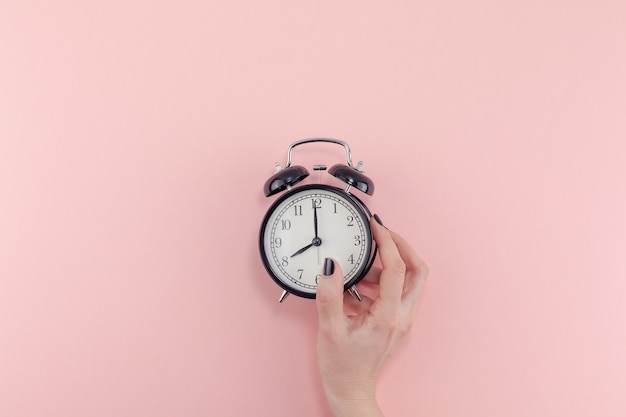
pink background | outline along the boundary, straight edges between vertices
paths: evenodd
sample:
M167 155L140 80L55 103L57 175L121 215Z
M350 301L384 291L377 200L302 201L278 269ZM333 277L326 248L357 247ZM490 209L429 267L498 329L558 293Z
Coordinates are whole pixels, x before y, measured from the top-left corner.
M257 253L257 228L271 201L262 195L262 186L293 141L313 135L345 139L378 187L368 204L387 225L407 236L432 269L412 334L387 367L379 386L380 401L389 416L626 416L626 26L624 1L288 1L50 1L0 0L0 416L328 416L315 363L316 313L314 303L293 297L278 305L279 289L264 272ZM294 151L295 162L332 164L346 160L340 147L310 145Z

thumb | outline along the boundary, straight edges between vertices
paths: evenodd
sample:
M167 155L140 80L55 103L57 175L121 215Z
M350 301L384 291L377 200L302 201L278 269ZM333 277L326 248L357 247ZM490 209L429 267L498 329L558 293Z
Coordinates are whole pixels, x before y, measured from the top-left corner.
M316 297L316 302L320 323L334 321L343 316L343 296L344 288L342 271L338 263L331 258L326 258L324 264L321 276L319 280Z

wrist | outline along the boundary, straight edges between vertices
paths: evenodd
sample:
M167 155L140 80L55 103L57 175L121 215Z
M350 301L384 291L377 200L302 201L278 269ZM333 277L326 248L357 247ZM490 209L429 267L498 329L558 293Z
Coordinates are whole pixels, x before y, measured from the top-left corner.
M332 412L334 417L382 417L383 415L377 402L375 394L375 389L371 389L355 390L353 386L349 393L344 390L337 392L325 386L326 396L328 404Z
M329 399L328 400L329 405L334 417L383 417L382 412L375 398L367 399Z

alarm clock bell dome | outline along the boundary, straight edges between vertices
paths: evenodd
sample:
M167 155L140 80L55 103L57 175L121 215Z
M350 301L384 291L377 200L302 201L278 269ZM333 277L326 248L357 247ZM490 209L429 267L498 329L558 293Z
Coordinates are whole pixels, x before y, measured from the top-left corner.
M374 189L374 185L371 179L370 179L361 172L354 168L341 164L336 164L330 168L328 172L345 183L369 195L373 195Z
M266 181L264 185L264 192L266 197L273 195L286 189L290 186L292 186L299 182L308 176L309 172L302 166L291 166L280 171L275 174Z

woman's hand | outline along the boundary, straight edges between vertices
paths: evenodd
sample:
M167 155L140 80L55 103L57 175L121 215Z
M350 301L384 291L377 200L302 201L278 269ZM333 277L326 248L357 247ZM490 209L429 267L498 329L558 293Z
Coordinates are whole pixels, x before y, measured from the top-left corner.
M327 258L317 291L316 300L319 316L318 361L325 392L331 409L336 417L345 416L382 416L375 397L376 384L383 366L410 329L421 291L428 272L426 265L403 238L387 229L372 218L370 221L383 269L373 268L363 280L364 285L378 286L378 295L373 299L363 296L361 302L344 292L342 272L337 262ZM346 314L345 309L352 310L352 314Z

